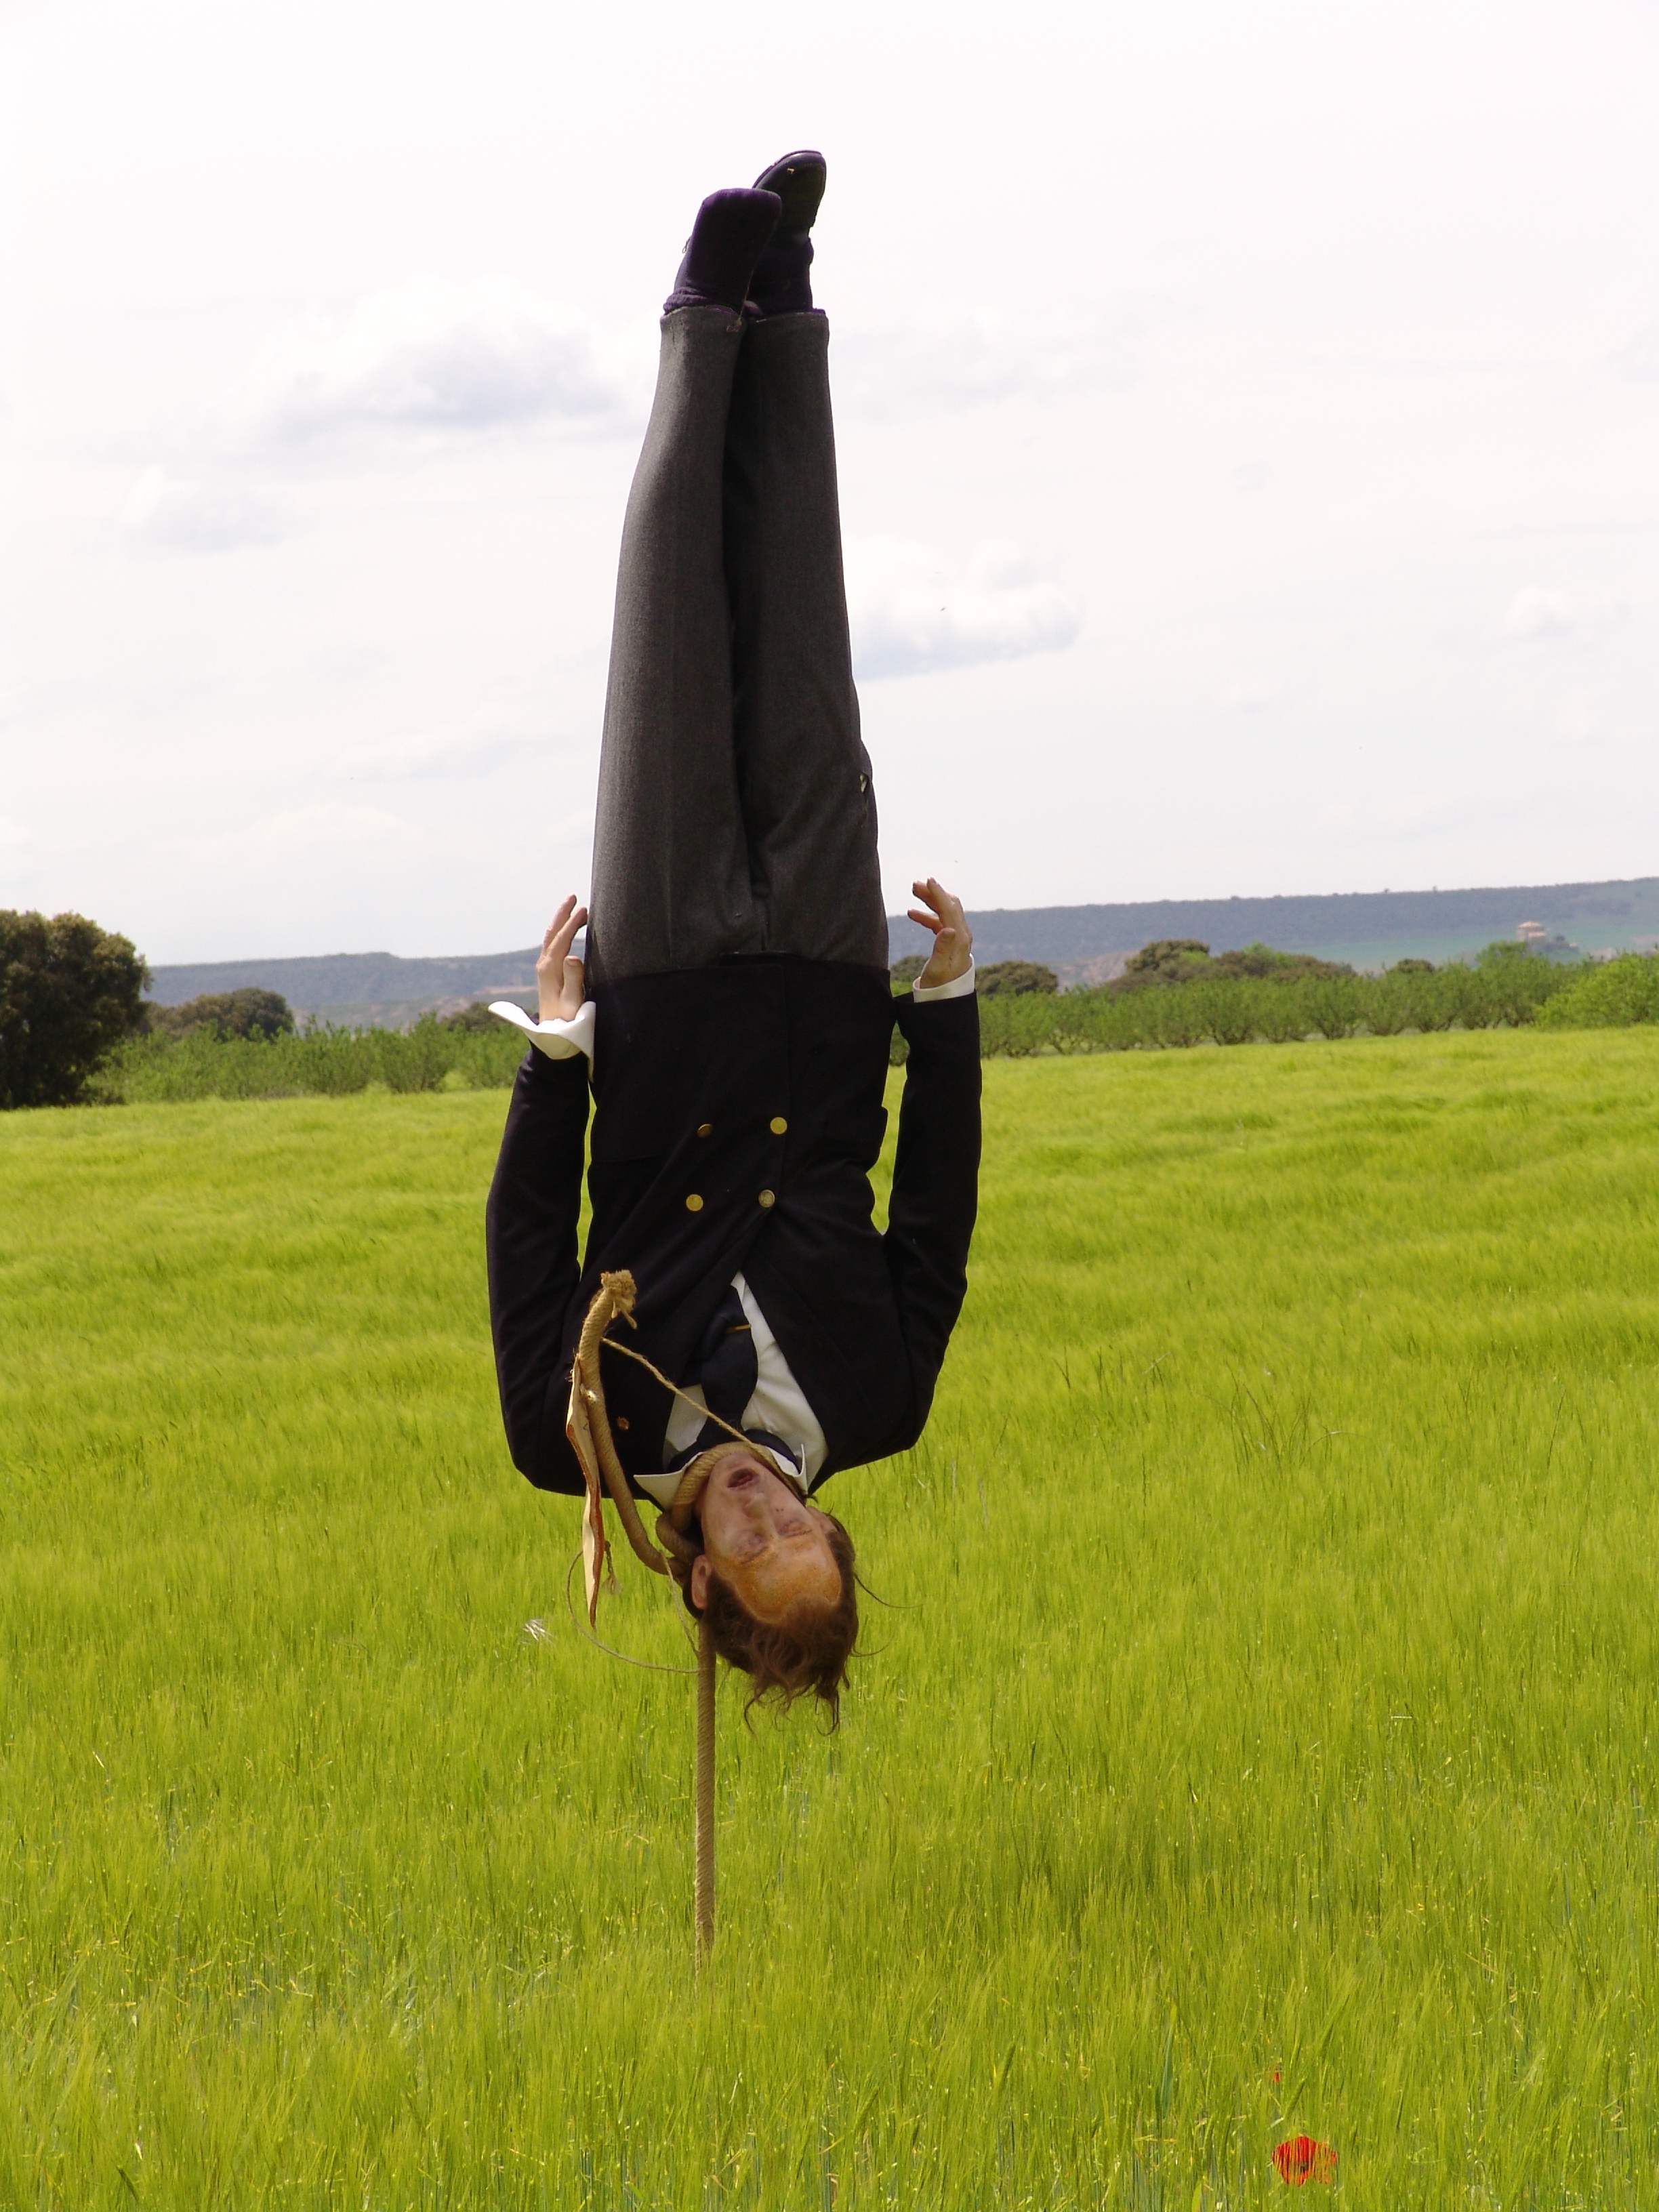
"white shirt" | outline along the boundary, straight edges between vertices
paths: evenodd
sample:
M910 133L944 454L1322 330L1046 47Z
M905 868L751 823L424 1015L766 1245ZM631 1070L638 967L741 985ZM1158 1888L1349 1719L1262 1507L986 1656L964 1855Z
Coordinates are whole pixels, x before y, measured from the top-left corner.
M741 1270L732 1279L750 1328L758 1370L757 1383L738 1424L745 1430L762 1429L778 1437L787 1448L787 1455L757 1446L776 1466L780 1474L805 1496L827 1456L828 1442ZM687 1399L674 1399L665 1438L665 1453L672 1457L695 1445L708 1413L702 1385L686 1385ZM640 1485L665 1505L671 1504L680 1478L678 1471L639 1476Z
M757 1385L738 1425L766 1430L783 1441L799 1463L761 1446L782 1474L805 1498L828 1455L825 1437L741 1270L732 1279L752 1332L758 1370ZM490 1012L525 1030L534 1047L552 1059L570 1059L580 1054L592 1060L597 1015L596 1003L590 999L568 1020L534 1021L513 1001L491 1002ZM692 1405L676 1398L665 1431L665 1453L672 1457L694 1444L708 1413L700 1385L686 1389ZM972 961L963 975L945 984L912 990L915 1000L923 1002L958 998L975 991L975 975ZM671 1504L681 1476L672 1471L635 1475L639 1486L665 1507Z

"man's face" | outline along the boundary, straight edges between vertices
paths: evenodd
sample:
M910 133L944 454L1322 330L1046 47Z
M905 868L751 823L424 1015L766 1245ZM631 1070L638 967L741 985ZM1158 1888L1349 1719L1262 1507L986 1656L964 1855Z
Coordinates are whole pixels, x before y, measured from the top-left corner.
M714 1462L698 1506L704 1549L693 1565L690 1594L699 1610L706 1604L709 1571L718 1576L752 1617L775 1626L802 1603L830 1609L842 1595L841 1570L830 1544L830 1518L802 1499L769 1463L747 1449L735 1445Z

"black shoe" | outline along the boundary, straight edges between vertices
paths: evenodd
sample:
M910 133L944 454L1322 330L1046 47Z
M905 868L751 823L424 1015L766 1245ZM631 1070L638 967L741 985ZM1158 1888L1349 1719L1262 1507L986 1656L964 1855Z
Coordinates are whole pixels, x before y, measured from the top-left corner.
M732 188L714 191L702 202L672 290L664 303L665 313L691 306L719 306L735 317L742 311L756 264L777 223L782 203L779 195L770 190Z
M822 154L805 149L782 157L763 172L756 186L778 195L781 208L775 231L756 263L749 297L760 317L813 311L810 275L813 248L810 234L825 189L827 168Z

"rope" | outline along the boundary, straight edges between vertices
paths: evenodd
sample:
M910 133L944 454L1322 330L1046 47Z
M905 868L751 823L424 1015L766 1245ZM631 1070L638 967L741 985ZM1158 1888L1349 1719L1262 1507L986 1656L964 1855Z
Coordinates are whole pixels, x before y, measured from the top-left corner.
M599 1587L615 1588L603 1520L601 1477L637 1559L654 1573L670 1574L672 1559L687 1566L697 1553L685 1535L719 1446L704 1452L685 1467L672 1504L655 1526L665 1549L659 1552L646 1534L616 1448L606 1409L599 1355L600 1347L617 1352L642 1365L672 1395L695 1406L699 1402L671 1382L651 1361L605 1334L614 1319L624 1319L635 1328L635 1281L628 1271L606 1272L586 1315L573 1362L566 1434L583 1470L588 1501L584 1517L584 1551L590 1627L595 1620ZM742 1431L716 1415L708 1415L738 1443L748 1443Z
M635 1328L635 1281L628 1271L605 1272L586 1314L573 1363L566 1433L584 1474L583 1550L589 1641L599 1642L592 1633L601 1587L615 1589L602 1508L608 1492L635 1554L649 1570L685 1585L699 1551L688 1533L714 1462L728 1447L721 1443L702 1451L683 1469L672 1503L655 1521L660 1551L645 1531L616 1449L606 1407L599 1355L602 1346L635 1360L677 1398L697 1404L643 1356L605 1334L618 1317ZM707 1969L713 1954L715 1904L715 1650L712 1630L705 1614L699 1619L695 1789L694 1911L698 1970ZM741 1431L711 1413L708 1416L739 1443L748 1443Z
M580 1564L581 1553L574 1554L567 1571L564 1592L567 1613L575 1631L596 1649L611 1658L643 1670L694 1679L697 1672L696 1667L677 1667L647 1660L623 1651L600 1639L582 1620L575 1608L570 1587L577 1566ZM538 1640L545 1635L544 1626L538 1620L526 1624L526 1631ZM688 1633L688 1640L695 1651L696 1646Z
M714 1936L715 1907L715 1650L712 1630L705 1617L699 1623L696 1779L695 1880L694 1894L698 1968L706 1970L710 1964Z
M724 1429L737 1441L746 1445L749 1440L744 1432L726 1421L702 1401L673 1383L646 1357L617 1340L602 1337L601 1341L605 1349L618 1352L644 1367L666 1390Z

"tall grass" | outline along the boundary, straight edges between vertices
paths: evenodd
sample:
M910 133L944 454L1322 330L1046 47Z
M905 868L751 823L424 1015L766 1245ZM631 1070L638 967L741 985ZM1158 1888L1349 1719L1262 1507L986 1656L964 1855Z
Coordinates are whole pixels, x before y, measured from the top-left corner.
M980 1008L987 1056L1024 1056L1051 1050L1074 1053L1301 1041L1530 1024L1546 1004L1567 1002L1577 971L1530 959L1493 969L1449 967L1430 973L1302 978L1203 978L1119 997L1104 989L984 999Z
M321 1027L268 1039L223 1037L205 1028L176 1039L155 1032L120 1048L103 1069L95 1090L100 1102L158 1103L212 1097L241 1099L308 1095L342 1096L376 1087L404 1093L448 1088L507 1088L525 1049L523 1034L504 1023L490 1032L454 1030L428 1016L404 1030Z
M1650 2206L1659 2197L1658 1920L1653 1768L1658 1725L1659 1036L1476 1034L1250 1053L1001 1063L987 1069L988 1164L971 1296L921 1448L831 1486L881 1605L839 1737L800 1719L745 1734L724 1698L720 1953L706 1989L690 1976L690 1685L611 1664L575 1638L561 1603L575 1512L513 1474L498 1434L482 1285L480 1218L502 1102L469 1092L13 1115L0 1124L3 1599L0 1603L0 2203L9 2208L588 2208L596 2212L1258 2207L1279 2200L1273 2142L1304 2130L1336 2147L1342 2200L1367 2212ZM641 1656L684 1658L673 1608L626 1561L609 1632Z

